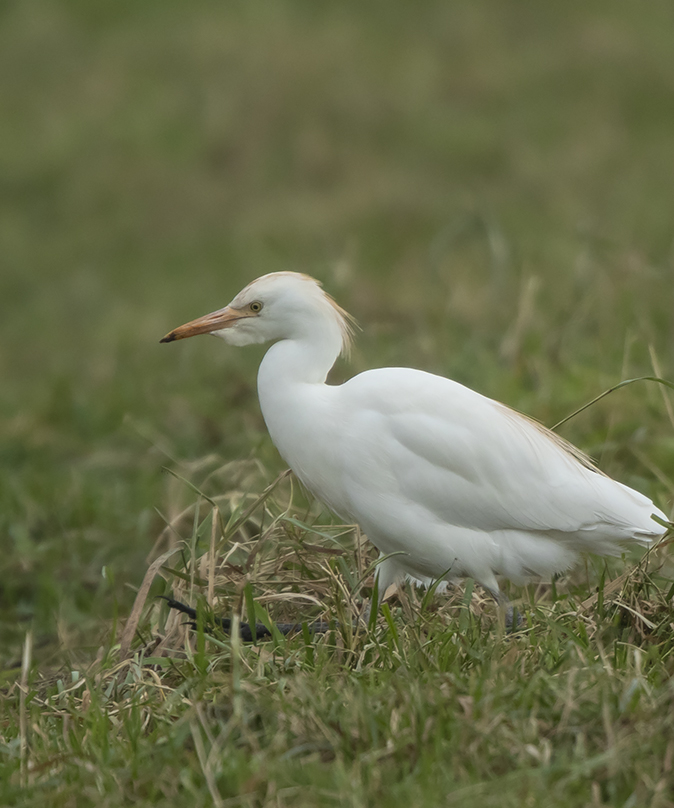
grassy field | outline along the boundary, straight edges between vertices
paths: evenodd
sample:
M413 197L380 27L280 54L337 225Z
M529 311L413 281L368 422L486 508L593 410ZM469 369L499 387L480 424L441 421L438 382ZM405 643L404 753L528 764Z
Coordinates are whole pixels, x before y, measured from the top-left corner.
M665 0L545 3L492 0L356 3L135 0L5 2L0 11L0 308L0 804L8 806L478 806L674 806L673 565L669 545L607 561L589 558L569 575L509 591L525 621L521 632L508 636L494 606L472 584L435 598L407 589L368 628L346 629L372 584L368 544L297 489L269 441L257 405L254 376L263 349L237 350L205 338L167 346L157 342L170 328L227 303L242 286L262 273L293 268L316 276L363 325L353 358L334 369L333 381L378 365L408 365L447 375L552 425L621 379L650 375L674 378L674 11ZM564 425L560 432L596 458L603 470L652 497L669 514L674 494L674 394L646 381L618 390ZM343 626L324 637L295 636L253 646L203 631L211 612L261 620L332 618ZM191 631L154 596L172 591L199 607L198 631ZM122 634L150 563L173 550L149 589L140 591L137 631Z

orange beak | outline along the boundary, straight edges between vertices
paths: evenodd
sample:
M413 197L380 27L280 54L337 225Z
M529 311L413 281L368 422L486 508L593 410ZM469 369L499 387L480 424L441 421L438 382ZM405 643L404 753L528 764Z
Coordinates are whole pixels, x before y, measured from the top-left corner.
M201 334L209 333L227 328L237 321L248 316L246 313L227 307L221 309L196 319L178 327L170 332L159 341L162 343L169 342Z

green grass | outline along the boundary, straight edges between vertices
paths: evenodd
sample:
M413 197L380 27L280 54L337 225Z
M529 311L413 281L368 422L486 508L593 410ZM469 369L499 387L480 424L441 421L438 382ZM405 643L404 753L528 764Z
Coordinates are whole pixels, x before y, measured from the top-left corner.
M672 805L672 565L667 545L638 566L639 554L605 564L593 558L556 583L510 591L527 620L523 633L505 637L497 612L471 587L429 601L408 590L367 630L286 639L255 648L184 630L152 596L173 588L209 613L209 583L217 612L267 610L273 620L325 614L343 622L371 585L367 550L285 480L239 527L229 522L283 470L258 412L254 382L261 349L229 349L213 339L159 346L168 329L225 303L246 283L264 272L293 268L317 276L363 326L351 364L339 363L334 380L377 365L410 365L445 374L552 424L624 377L674 374L673 128L674 36L669 3L526 3L513 0L395 3L106 2L34 0L5 4L0 12L0 235L0 666L0 793L2 805L363 805ZM660 386L646 382L618 390L563 426L562 434L593 455L606 472L650 495L669 514L674 493L674 424ZM184 541L144 605L130 661L119 658L121 632L151 559ZM226 532L216 537L221 565L210 567L211 507L192 488L165 468L217 500ZM23 642L30 631L33 662L22 671ZM250 559L259 531L268 536Z

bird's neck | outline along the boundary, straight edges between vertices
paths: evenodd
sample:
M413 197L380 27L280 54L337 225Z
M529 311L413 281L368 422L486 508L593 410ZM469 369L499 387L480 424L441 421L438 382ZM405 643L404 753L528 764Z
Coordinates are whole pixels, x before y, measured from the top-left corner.
M325 384L326 377L342 348L342 335L337 323L317 323L315 328L309 328L306 319L304 333L297 333L273 344L264 357L260 365L258 375L258 397L263 416L273 442L282 456L300 478L308 482L302 471L312 464L303 451L314 442L311 433L317 422L317 414L324 413L326 394L334 389Z
M331 405L335 393L341 388L325 385L325 378L341 350L341 334L331 339L319 331L313 340L305 338L290 338L278 341L267 352L261 363L258 374L258 393L260 406L268 431L277 450L299 478L308 486L316 482L320 470L314 465L321 460L314 449L320 442L320 434L335 420ZM331 504L338 511L337 504Z
M338 327L324 327L314 333L301 334L296 337L281 340L272 345L263 358L258 373L258 391L261 403L291 389L298 384L323 385L342 348L342 337Z

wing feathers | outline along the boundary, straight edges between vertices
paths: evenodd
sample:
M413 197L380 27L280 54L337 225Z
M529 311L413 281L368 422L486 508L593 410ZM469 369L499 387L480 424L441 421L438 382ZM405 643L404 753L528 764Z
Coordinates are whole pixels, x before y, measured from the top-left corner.
M662 528L649 518L653 512L663 516L649 499L603 474L584 453L534 420L447 379L408 369L388 369L368 372L360 376L378 375L376 387L380 395L373 409L372 396L368 396L368 427L358 435L368 448L368 466L379 465L381 477L395 482L396 494L427 510L434 518L448 524L488 531L511 530L542 532L554 531L559 539L587 547L625 540L637 535L643 539L662 534ZM370 474L361 481L365 485L376 475Z

